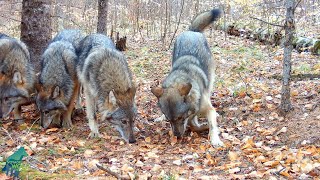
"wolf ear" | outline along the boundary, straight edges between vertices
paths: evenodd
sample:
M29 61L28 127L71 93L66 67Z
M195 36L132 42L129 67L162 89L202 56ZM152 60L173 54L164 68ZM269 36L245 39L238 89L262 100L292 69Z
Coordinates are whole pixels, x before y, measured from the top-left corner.
M192 87L192 85L193 84L189 83L185 85L182 85L179 89L180 95L184 96L188 95Z
M162 95L164 91L163 88L159 87L153 87L152 89L151 87L151 92L158 98L160 98Z
M17 84L21 84L22 82L22 77L20 72L15 72L13 76L13 83Z
M110 91L109 96L109 103L111 103L114 108L117 104L116 101L116 99L115 95L113 91Z
M57 98L60 94L60 90L59 86L56 86L53 92L53 98Z

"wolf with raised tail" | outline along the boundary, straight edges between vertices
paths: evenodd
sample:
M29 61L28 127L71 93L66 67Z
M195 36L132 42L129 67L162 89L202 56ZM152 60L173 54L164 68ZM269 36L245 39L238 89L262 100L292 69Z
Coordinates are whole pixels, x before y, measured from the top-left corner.
M210 143L215 146L223 146L223 142L219 139L219 131L216 119L216 112L211 103L210 98L215 78L215 63L206 39L202 32L211 23L219 18L221 13L220 9L213 9L213 10L202 13L196 16L189 27L189 30L182 33L176 39L173 52L172 63L172 68L169 74L164 80L161 87L153 87L151 90L154 95L158 98L158 105L167 120L170 122L174 135L179 138L183 136L188 125L193 131L201 131L209 129L209 135ZM208 124L199 125L198 121L198 117L206 117L208 120Z

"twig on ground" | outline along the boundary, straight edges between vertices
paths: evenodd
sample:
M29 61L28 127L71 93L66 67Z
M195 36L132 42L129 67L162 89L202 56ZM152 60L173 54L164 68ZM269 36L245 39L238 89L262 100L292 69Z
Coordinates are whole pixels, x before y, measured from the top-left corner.
M123 176L119 175L119 174L113 171L109 168L104 166L101 164L97 163L96 166L100 169L106 172L120 180L129 180L130 178Z
M28 135L31 129L35 123L36 122L41 118L37 118L32 124L30 128L28 130L26 136Z
M10 138L17 146L19 145L12 137L10 134L5 128L1 127L1 128Z
M50 171L46 168L49 166L49 165L44 162L42 162L38 160L31 156L27 156L26 159L27 163L28 161L28 166L29 164L31 168L36 169L39 171L46 172ZM46 169L42 168L40 168L36 165L38 164L42 164Z

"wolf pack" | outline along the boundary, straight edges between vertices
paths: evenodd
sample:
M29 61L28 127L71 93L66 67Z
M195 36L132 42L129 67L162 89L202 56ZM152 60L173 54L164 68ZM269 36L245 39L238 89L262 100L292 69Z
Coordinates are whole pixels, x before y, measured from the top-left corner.
M85 99L85 110L90 130L89 137L100 137L98 119L108 122L118 130L123 139L130 143L135 143L135 120L137 116L137 108L135 102L136 86L125 56L121 51L117 50L115 45L109 37L99 33L86 35L80 30L69 29L60 31L51 41L41 56L41 72L36 74L30 61L30 55L27 47L22 41L0 33L0 119L7 118L12 114L15 120L22 119L21 112L21 107L28 104L35 103L40 115L40 123L43 128L47 128L51 125L56 125L65 128L73 128L72 118L74 110L81 109L82 93ZM217 123L217 114L211 103L210 98L215 79L215 63L208 44L203 32L212 22L217 20L221 14L220 9L214 9L196 15L188 29L176 37L173 50L171 70L163 81L161 86L150 88L153 95L157 97L159 107L162 113L162 118L170 122L173 134L179 138L183 137L187 128L197 132L209 130L208 139L213 146L224 146L219 137L219 129ZM197 118L207 118L208 123L200 123Z

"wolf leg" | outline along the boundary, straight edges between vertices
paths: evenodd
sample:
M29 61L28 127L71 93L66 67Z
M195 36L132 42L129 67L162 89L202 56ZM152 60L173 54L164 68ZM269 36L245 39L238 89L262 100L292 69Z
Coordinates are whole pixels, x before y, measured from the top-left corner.
M84 87L84 92L86 99L85 97L86 106L86 110L87 118L89 122L89 125L91 132L89 135L89 137L98 137L100 136L99 133L98 125L96 121L95 110L95 102L94 98L87 87Z
M224 146L224 143L220 140L219 135L219 130L217 125L216 116L216 112L214 108L212 107L211 102L208 110L207 108L207 114L209 129L209 137L210 141L213 146Z
M201 112L203 112L206 116L208 120L209 130L209 135L210 143L214 146L224 146L224 143L220 140L219 135L219 130L217 124L216 117L217 119L217 114L214 108L211 103L209 93L204 93L202 97L202 100L203 104L201 108Z
M159 117L155 119L154 118L154 122L160 122L166 120L166 118L164 114L161 114L163 115Z
M82 100L82 95L81 97L82 92L82 88L83 89L81 85L80 84L77 90L78 94L77 92L77 95L76 108L75 106L76 110L81 110L79 111L83 110L83 108L81 104Z
M193 118L189 119L188 124L189 125L191 130L196 132L200 132L208 130L209 128L208 124L199 124L198 119L198 117L196 116Z
M73 93L66 112L64 112L63 117L62 127L67 128L71 128L72 126L72 119L71 121L72 113L73 111L75 106L75 102L78 96L79 92L79 86L80 86L78 81L76 79L74 89L73 88Z
M21 105L19 104L15 104L14 107L13 111L14 119L19 121L23 121L23 119L21 115Z

